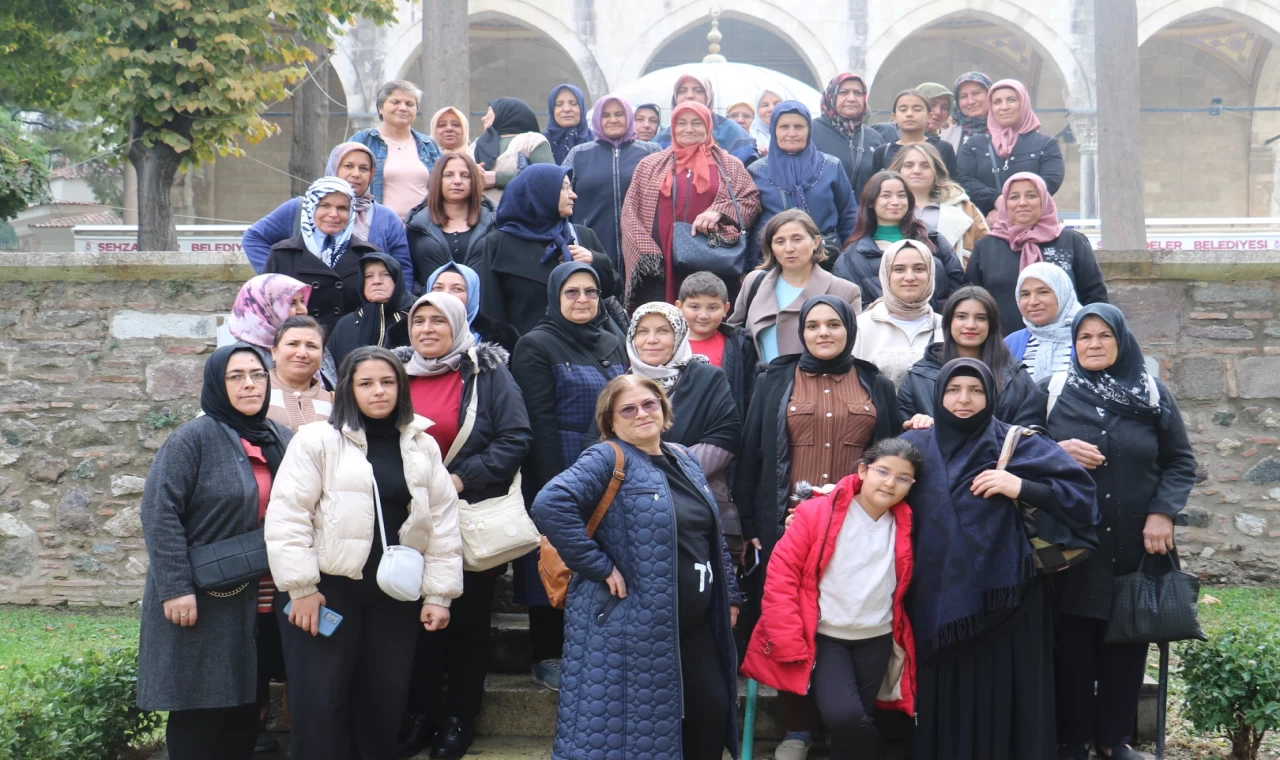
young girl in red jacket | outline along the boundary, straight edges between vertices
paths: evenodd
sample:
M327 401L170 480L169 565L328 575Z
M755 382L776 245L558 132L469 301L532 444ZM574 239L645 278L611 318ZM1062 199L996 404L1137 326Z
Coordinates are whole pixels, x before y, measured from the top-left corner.
M905 500L923 460L915 446L897 438L882 440L867 450L855 474L841 479L830 493L801 502L773 553L766 576L761 616L748 646L741 672L763 684L798 694L813 693L828 734L831 760L882 759L884 747L870 717L874 705L914 714L915 680L914 641L903 603L912 574L912 512Z

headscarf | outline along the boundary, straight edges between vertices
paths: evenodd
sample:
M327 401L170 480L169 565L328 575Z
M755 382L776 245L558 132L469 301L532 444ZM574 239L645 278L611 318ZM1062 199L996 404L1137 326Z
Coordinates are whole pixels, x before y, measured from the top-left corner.
M478 314L480 305L480 280L477 272L472 268L451 261L435 270L428 278L426 284L426 291L430 292L441 274L451 270L456 272L462 276L466 285L467 299L465 303L466 319L468 326L472 326ZM482 341L480 334L471 328L472 335L477 343Z
M935 272L935 258L923 242L912 239L904 239L895 243L885 250L880 260L879 278L882 290L882 299L891 315L900 319L909 320L919 319L932 313L930 302L936 287ZM918 253L926 264L927 272L925 289L916 301L904 301L890 288L890 277L894 261L899 254L909 249Z
M821 112L828 119L838 132L847 139L851 139L867 118L869 110L864 103L863 112L859 118L849 119L840 115L836 108L836 96L842 84L851 79L855 80L862 84L869 98L869 90L861 76L846 72L838 74L830 80L824 92L821 102Z
M572 148L580 144L592 141L592 133L588 123L587 109L582 91L574 85L566 83L553 87L548 96L548 118L547 127L543 134L547 137L552 149L555 163L560 164ZM570 127L560 127L555 118L555 102L560 92L567 89L575 96L579 110L579 119L577 124Z
M714 90L712 81L708 78L686 73L679 76L673 88L673 93L671 103L673 107L677 105L676 100L680 87L686 80L691 79L697 82L704 88L707 98L706 108L710 111L714 109ZM713 127L709 122L709 130ZM671 121L674 123L674 114Z
M355 222L352 228L352 232L355 237L367 240L372 219L375 200L368 185L363 193L353 198L352 207L352 214L355 218ZM358 150L364 152L369 156L371 170L376 169L377 163L370 148L362 143L352 142L345 142L336 146L332 151L325 168L325 175L335 177L343 159L348 153Z
M503 97L489 101L488 106L494 110L494 120L476 142L473 155L477 163L483 164L486 169L492 171L501 152L500 135L521 134L531 132L539 132L537 118L532 109L522 100L512 97Z
M1071 326L1073 341L1084 319L1093 316L1105 321L1115 334L1118 350L1115 361L1111 366L1099 371L1086 370L1080 363L1078 354L1073 354L1064 392L1068 392L1084 400L1091 405L1134 420L1157 423L1162 413L1158 402L1152 403L1150 391L1154 384L1148 373L1138 341L1127 326L1127 322L1121 310L1109 303L1095 303L1080 309L1073 319Z
M989 110L987 118L987 125L995 153L1001 158L1009 158L1019 136L1039 129L1041 123L1032 108L1027 90L1021 82L1013 79L1005 79L997 82L988 89L989 94L994 93L997 89L1006 88L1014 90L1018 94L1021 111L1018 121L1011 128L999 125L993 109Z
M337 177L327 176L317 180L310 185L301 200L301 210L300 231L305 247L331 269L348 247L356 221L354 192L349 183ZM349 216L347 226L335 236L324 233L315 225L315 215L319 204L324 197L334 193L344 194L351 203L353 211Z
M805 300L799 312L799 322L798 331L802 348L799 363L799 369L812 374L844 375L852 369L855 361L852 350L857 333L856 317L851 306L845 300L829 295L818 295ZM832 308L843 323L846 331L846 343L843 349L832 359L821 359L811 354L805 340L805 325L809 312L818 305L826 305Z
M462 144L458 149L447 150L441 146L442 153L458 153L466 151L467 147L470 142L470 127L468 118L457 107L447 106L434 113L428 123L428 133L433 139L436 127L440 119L445 115L451 113L459 119L462 129Z
M940 371L934 386L933 399L937 432L936 437L937 444L944 457L949 459L969 443L975 432L985 429L992 418L998 401L998 388L989 367L979 359L957 358L947 363ZM957 376L973 377L980 380L986 393L986 405L984 409L968 418L957 417L943 406L946 386L950 379Z
M653 380L669 394L676 386L684 368L693 361L706 361L706 357L693 354L688 335L688 325L680 310L673 306L664 302L649 302L638 307L632 317L626 336L626 349L629 359L632 373ZM674 334L674 351L672 357L664 364L657 366L647 364L639 356L634 346L637 329L641 319L650 314L660 314L670 325Z
M273 478L276 473L285 452L285 446L267 417L270 403L271 390L269 373L262 387L262 407L252 415L241 414L232 404L227 391L225 376L228 363L235 353L248 352L260 361L262 371L266 373L266 364L258 350L248 344L238 343L216 349L210 356L204 366L201 394L201 409L205 415L232 429L239 437L261 448Z
M541 243L547 246L540 262L545 263L557 258L564 262L573 260L568 246L576 240L570 219L560 216L559 201L564 179L572 169L552 164L533 164L520 171L506 187L497 210L495 223L498 229L523 240Z
M814 185L821 177L825 161L823 153L818 150L814 142L810 112L804 105L789 99L776 105L771 116L771 135L766 170L769 181L784 193L791 195L794 201L793 206L808 211L805 189ZM809 129L809 135L804 147L796 153L788 153L780 147L777 140L776 131L780 118L788 114L798 114L804 119Z
M1058 220L1056 204L1044 181L1038 174L1031 172L1020 172L1013 175L1005 182L1000 200L997 204L997 214L989 234L1006 241L1013 250L1020 252L1019 270L1033 263L1043 261L1040 244L1056 240L1063 233L1064 225ZM1008 200L1013 182L1024 180L1031 181L1036 187L1041 200L1041 216L1032 226L1023 226L1014 222L1008 211Z
M547 285L547 312L538 324L546 327L563 339L592 351L594 351L604 335L616 339L613 333L609 331L603 320L609 319L603 306L603 298L599 303L596 319L584 324L577 324L565 318L561 311L561 292L570 276L579 272L588 273L599 289L599 275L589 264L570 260L555 267L548 278Z
M436 376L458 370L462 358L476 342L468 326L466 310L461 300L450 294L442 292L429 292L418 298L409 311L408 318L411 324L415 312L424 305L430 305L438 309L448 321L452 331L453 341L447 353L440 357L429 359L418 353L415 346L414 353L405 366L407 373L412 376Z
M766 94L772 94L780 98L779 104L783 101L789 100L789 98L770 89L766 89L759 92L756 97L752 112L756 114L748 133L756 140L758 147L768 148L772 137L770 125L773 121L771 113L770 124L766 124L759 115L759 105Z
M303 292L304 302L309 299L311 287L289 276L281 274L264 274L253 277L242 286L233 305L227 324L230 332L238 340L262 348L271 348L280 325L289 318L293 299L298 292Z
M615 95L609 95L595 102L592 109L591 118L591 130L597 141L606 142L616 148L627 142L635 141L638 137L635 124L635 110L625 98ZM616 102L623 108L626 115L626 128L624 134L618 138L608 137L604 132L602 121L604 107L610 102Z
M695 193L706 193L710 187L711 169L714 160L711 148L716 144L713 132L714 124L711 113L707 107L694 101L688 101L675 107L671 114L672 137L671 148L676 160L674 172L665 176L661 188L661 194L665 197L672 197L674 174L688 171L692 172L692 182ZM685 147L679 146L674 133L675 124L679 116L690 110L706 124L706 137L703 143Z
M1014 297L1021 292L1022 286L1027 279L1035 279L1045 283L1054 292L1058 302L1058 312L1053 321L1044 326L1035 326L1024 317L1023 321L1029 331L1037 340L1037 349L1030 370L1033 379L1037 382L1051 376L1063 363L1064 358L1071 353L1074 340L1073 321L1081 309L1077 299L1073 282L1069 274L1054 263L1040 262L1028 266L1019 273Z
M956 79L953 89L953 97L954 101L952 115L955 120L962 128L962 135L965 139L974 134L988 134L988 116L971 117L964 115L959 106L959 92L961 85L970 82L974 82L979 84L989 91L992 85L992 80L982 72L972 71L961 75Z
M359 293L361 305L359 313L348 314L336 324L328 338L326 348L338 367L349 353L362 346L380 346L386 348L394 348L405 344L408 337L406 310L414 301L406 286L400 262L391 255L382 251L371 251L361 256L359 263ZM374 262L384 265L394 282L392 294L385 303L375 303L368 301L364 293L365 270Z
M661 111L659 106L655 103L646 103L635 106L634 113L637 113L642 110L651 110L658 118L660 123L661 117Z

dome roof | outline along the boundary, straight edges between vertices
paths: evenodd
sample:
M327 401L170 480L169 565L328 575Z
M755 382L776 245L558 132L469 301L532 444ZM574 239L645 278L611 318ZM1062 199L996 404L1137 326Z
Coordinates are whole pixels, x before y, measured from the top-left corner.
M766 89L775 92L784 99L794 99L806 105L815 119L819 114L821 93L799 80L770 69L749 64L725 62L701 62L665 68L654 71L611 93L625 98L634 106L655 102L662 110L663 124L668 121L675 84L682 75L689 75L710 80L714 90L712 112L724 115L727 106L744 101L755 107L758 95Z

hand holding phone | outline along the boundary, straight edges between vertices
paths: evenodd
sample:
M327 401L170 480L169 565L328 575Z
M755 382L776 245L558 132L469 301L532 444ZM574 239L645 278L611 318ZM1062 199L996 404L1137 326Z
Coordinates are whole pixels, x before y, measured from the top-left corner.
M293 612L293 599L286 604L283 611L288 617L291 623L309 632L314 636L318 634L327 637L331 636L343 620L343 616L323 606L324 597L318 593L301 599L299 607L308 606L313 597L318 597L315 601L319 603L314 612L300 609L296 615Z

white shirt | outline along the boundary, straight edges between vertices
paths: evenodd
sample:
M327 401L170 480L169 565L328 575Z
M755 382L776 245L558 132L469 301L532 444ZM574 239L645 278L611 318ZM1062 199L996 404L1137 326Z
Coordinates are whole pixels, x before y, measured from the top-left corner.
M850 503L847 515L836 539L834 551L819 584L819 620L817 632L829 637L846 640L862 640L887 634L892 632L892 600L896 587L895 554L896 522L891 512L887 512L875 521L855 501Z

